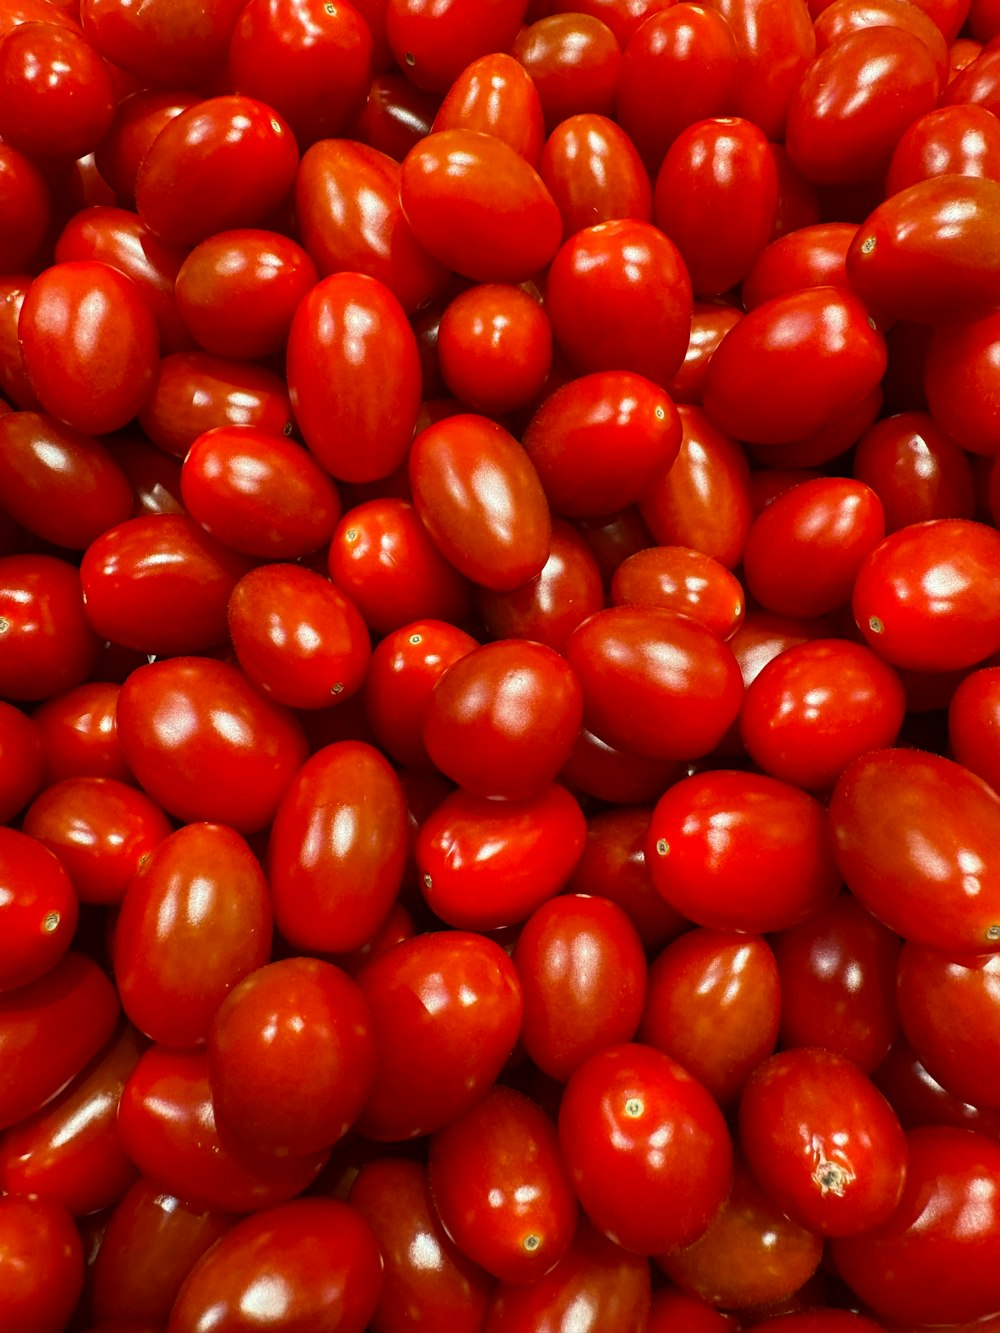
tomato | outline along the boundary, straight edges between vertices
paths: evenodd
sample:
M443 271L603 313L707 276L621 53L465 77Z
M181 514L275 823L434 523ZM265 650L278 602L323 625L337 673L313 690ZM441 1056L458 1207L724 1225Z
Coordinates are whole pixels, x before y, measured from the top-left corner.
M514 56L499 52L478 57L466 66L451 85L433 118L432 130L465 129L491 134L507 143L537 169L545 135L542 107L536 87L522 64Z
M3 703L0 707L0 819L9 824L38 793L46 778L46 760L42 730L36 717L29 717L13 704Z
M239 0L210 0L202 6L198 23L193 23L184 9L179 9L168 0L152 0L139 13L130 8L124 10L112 0L82 0L81 20L88 35L105 58L152 84L196 85L224 61L229 35L241 7Z
M352 129L357 141L400 163L406 155L431 129L439 104L438 96L419 89L401 74L379 73L371 82L365 104Z
M653 1293L646 1333L672 1333L679 1325L691 1333L729 1333L736 1327L735 1316L717 1311L715 1307L695 1296L689 1295L672 1284L660 1287Z
M388 0L386 30L392 54L397 64L418 87L444 94L464 68L475 59L489 53L509 50L527 10L527 0L447 0L432 4L425 0Z
M859 440L854 454L853 476L873 489L882 503L887 533L931 519L973 517L975 504L973 473L967 456L926 412L901 412L877 422Z
M947 104L961 104L979 105L993 113L997 105L999 67L995 45L988 48L984 48L963 68L957 71L942 96L942 101Z
M10 1194L0 1197L0 1317L7 1326L21 1333L62 1333L74 1310L83 1286L84 1260L80 1237L69 1214L62 1205L53 1201Z
M54 783L68 777L83 776L109 777L125 782L131 781L131 776L122 756L117 734L116 711L119 685L103 682L91 682L76 687L55 696L32 714L40 736L46 781Z
M496 283L478 285L460 293L447 307L441 318L437 349L441 373L450 392L475 411L486 414L507 412L530 404L540 393L552 367L552 336L548 318L540 304L520 288Z
M81 684L89 675L98 659L99 643L86 618L78 570L65 561L48 555L22 555L0 557L0 690L6 699L40 701Z
M743 317L743 311L730 306L709 302L694 302L688 348L682 365L666 387L676 403L701 404L705 378L711 356L729 329Z
M600 18L585 13L552 14L522 29L513 43L512 52L528 73L536 87L549 132L570 116L586 113L607 115L613 110L621 60L621 50L614 33Z
M561 212L565 238L585 227L622 218L631 218L648 222L652 215L652 192L647 172L632 141L615 122L599 114L590 112L570 116L560 122L546 141L538 170Z
M790 103L816 52L816 38L806 5L797 0L712 0L711 7L725 19L733 35L741 69L733 112L759 126L770 140L784 140Z
M135 183L142 158L161 129L172 119L198 102L197 94L191 92L163 91L154 88L134 91L119 101L109 131L95 148L95 162L100 174L119 199L130 204L134 201Z
M998 353L1000 346L1000 322L992 314L983 318L944 325L933 334L928 345L923 370L923 384L934 423L961 447L973 453L995 456L1000 448L1000 434L995 405Z
M898 0L866 0L862 6L855 0L834 0L833 4L826 5L816 19L815 26L818 50L824 50L852 33L875 27L887 26L907 31L918 37L926 46L934 59L942 88L947 83L949 68L949 49L943 33L934 20L921 8L915 5L903 4Z
M27 23L18 25L0 38L0 133L7 144L32 156L76 159L92 151L111 125L115 99L110 73L96 50L84 37L68 27L53 23Z
M4 827L0 830L0 919L3 928L0 949L0 992L12 991L43 978L65 955L75 933L79 911L73 884L60 860L44 843L27 833Z
M604 585L608 587L618 565L628 556L653 544L653 537L637 504L607 515L576 518L573 525L583 536L598 565ZM663 474L653 480L659 481Z
M604 802L620 805L654 800L677 776L681 766L676 762L638 754L631 750L610 745L584 726L579 733L570 756L559 777L569 787Z
M617 605L654 606L685 615L703 624L719 637L728 640L735 634L743 620L745 598L742 585L725 567L711 557L683 546L659 546L635 553L622 562L613 576L611 590L612 601Z
M798 228L774 240L761 251L742 282L743 302L748 310L768 300L806 287L821 286L847 287L846 260L848 249L858 229L854 223L831 222Z
M955 691L949 704L948 725L951 750L956 760L996 789L1000 789L1000 771L997 767L997 730L1000 723L1000 696L997 689L1000 684L1000 668L986 667L968 674Z
M974 105L944 106L928 113L912 124L896 146L887 176L887 194L895 194L923 180L952 174L1000 179L1000 137L995 117L984 108Z
M0 198L3 204L3 220L0 224L0 266L5 273L14 273L29 265L38 254L47 233L51 217L51 196L44 177L29 157L6 143L0 150Z

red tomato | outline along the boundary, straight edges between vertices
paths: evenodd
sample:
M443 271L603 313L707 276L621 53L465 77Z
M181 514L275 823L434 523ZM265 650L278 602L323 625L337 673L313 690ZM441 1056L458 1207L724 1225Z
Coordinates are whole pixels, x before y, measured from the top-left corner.
M996 405L998 350L1000 346L1000 321L992 314L982 318L943 325L930 337L923 368L923 385L934 423L964 450L993 457L1000 451L1000 425Z
M120 199L130 204L134 201L135 185L142 158L163 127L171 120L198 102L198 94L174 90L163 91L153 88L136 90L118 102L109 131L95 148L95 162L101 176Z
M418 87L444 94L463 69L473 60L488 53L505 51L510 48L525 15L527 0L445 0L432 4L424 0L388 0L386 27L389 45L396 63Z
M683 364L666 387L676 403L701 404L707 368L713 353L729 329L743 317L743 311L713 302L695 302L694 306L688 347Z
M27 833L0 827L0 992L12 991L43 978L65 955L75 933L79 911L74 887L61 861L44 843Z
M911 411L897 414L879 421L861 436L854 453L853 476L873 489L882 503L887 533L932 519L951 518L971 519L974 515L975 501L973 473L969 460L964 453L926 412Z
M652 194L648 174L632 141L615 122L595 113L581 113L560 121L546 142L538 170L561 212L565 238L585 227L622 218L631 218L648 222L652 215Z
M47 780L52 784L68 777L85 776L108 777L128 783L132 778L122 755L117 733L116 706L120 687L115 683L91 682L58 694L36 710L32 717L39 730Z
M1000 744L1000 668L988 667L968 674L955 691L949 705L948 726L952 754L957 761L987 782L996 790L1000 790Z
M51 196L44 177L28 156L5 143L0 151L0 197L3 207L3 216L0 222L0 264L4 273L14 273L30 265L40 250L51 220Z
M621 60L621 50L614 33L600 18L584 13L551 14L522 29L511 47L512 53L525 68L537 90L549 132L570 116L587 113L607 115L613 110Z
M109 70L95 48L81 35L60 23L21 23L0 38L0 133L5 143L33 157L77 159L92 151L111 125L116 100Z
M846 260L848 250L857 230L856 224L844 222L829 222L798 228L772 241L758 256L743 281L741 290L744 304L748 310L768 300L806 287L821 286L847 287Z
M784 139L789 104L816 52L816 40L808 10L801 0L713 0L711 6L725 19L733 35L740 64L737 94L733 108L736 114L756 124L772 140Z
M439 104L438 96L419 89L401 74L380 73L371 81L366 102L352 129L357 141L401 163L408 151L430 132ZM370 0L375 5L381 0Z
M460 293L446 308L440 320L437 348L440 371L449 390L476 412L487 414L508 412L528 405L540 394L552 367L552 332L546 313L537 300L518 287L496 283L476 285Z
M83 683L96 665L100 644L86 617L79 573L73 565L49 555L10 555L0 559L0 691L7 700L42 700Z
M53 1201L10 1194L0 1197L0 1316L5 1326L20 1333L62 1333L71 1317L83 1287L84 1259L80 1237L71 1217L62 1205Z
M43 732L37 717L29 717L13 704L1 703L0 708L0 820L9 824L36 795L45 781L47 765Z
M712 557L682 546L659 546L635 553L621 563L612 578L611 597L616 605L654 606L687 616L704 625L724 641L733 637L743 620L745 597L740 581Z
M933 56L942 88L948 80L949 49L943 33L934 20L919 6L898 0L867 0L860 6L856 0L834 0L816 16L815 26L818 50L824 50L852 33L875 27L889 26L907 31L920 38Z
M522 64L513 56L498 51L472 61L455 79L434 116L432 128L434 132L450 129L468 129L490 134L501 139L537 169L545 135L542 105L534 83Z
M150 83L180 86L198 83L224 62L229 36L241 7L239 0L209 0L201 6L198 23L193 23L187 13L170 0L151 0L138 11L130 7L124 9L113 0L82 0L81 17L85 30L106 59Z
M888 197L922 181L934 177L953 174L1000 179L1000 127L992 113L979 105L943 106L926 114L912 124L897 144L889 169L886 188Z

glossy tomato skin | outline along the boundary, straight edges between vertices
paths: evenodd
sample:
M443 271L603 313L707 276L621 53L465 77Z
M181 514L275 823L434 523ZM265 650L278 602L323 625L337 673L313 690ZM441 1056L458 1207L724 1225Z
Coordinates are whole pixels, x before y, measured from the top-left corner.
M83 776L104 776L128 783L131 776L122 756L117 734L116 707L120 686L109 682L88 682L56 695L36 710L32 718L39 730L47 782L54 783L68 777Z
M806 6L797 0L784 0L779 4L770 4L765 0L714 0L711 6L725 19L733 35L741 67L734 112L757 125L773 140L784 139L790 102L816 52L816 39Z
M993 314L980 318L944 325L930 337L923 366L923 385L929 410L936 425L954 442L974 454L994 456L999 444L994 390L1000 325Z
M955 691L949 704L948 727L952 754L957 761L991 785L995 790L1000 789L1000 774L998 736L1000 725L1000 670L994 667L986 667L968 674Z
M735 1317L717 1310L713 1306L696 1296L689 1295L671 1283L669 1287L660 1287L653 1293L646 1333L671 1333L677 1327L679 1319L684 1319L689 1333L730 1333L735 1326Z
M710 1225L728 1193L732 1179L732 1148L724 1119L710 1095L685 1070L660 1052L635 1043L610 1047L586 1060L571 1076L558 1113L561 1149L582 1207L597 1228L628 1251L650 1254L688 1244Z
M744 304L750 309L776 296L810 286L847 286L846 255L857 229L856 223L830 222L802 227L771 241L761 252L745 277L741 288Z
M389 0L386 12L386 29L389 45L397 64L417 86L433 92L444 93L460 73L471 61L488 53L508 50L525 15L528 0L493 0L487 5L478 4L475 0L446 0L446 4L433 6L422 0Z
M611 597L614 604L655 606L687 616L703 624L724 641L730 639L742 623L745 609L745 595L740 581L715 559L684 546L657 546L638 552L624 560L612 578Z
M189 81L197 83L224 62L229 35L240 9L239 0L214 0L203 6L199 24L192 23L186 11L170 4L168 0L155 0L139 12L121 7L106 0L87 0L81 7L81 20L87 34L106 59L150 83L182 86Z
M838 866L852 892L877 918L906 938L954 954L993 952L1000 941L1000 886L995 875L998 795L978 777L950 760L925 752L894 749L872 752L853 761L839 779L830 804L830 823Z
M379 1058L373 1091L357 1127L365 1136L381 1141L399 1141L430 1133L454 1121L484 1096L511 1053L520 1028L524 1000L515 968L501 947L484 936L458 931L424 933L391 948L370 963L357 978L370 1008Z
M522 289L509 284L483 283L462 291L448 305L441 318L437 346L441 374L452 393L476 412L496 415L529 405L542 391L552 367L552 335L547 315L539 302Z
M67 26L28 22L11 29L0 38L0 129L4 142L33 157L78 159L93 150L111 124L115 99L110 73L97 51L82 35Z
M3 896L0 900L0 922L3 928L0 947L0 992L11 991L43 978L64 956L74 936L79 913L78 903L73 885L62 863L50 848L28 833L5 827L0 830L0 884Z
M613 32L601 19L589 13L550 14L521 29L511 51L525 68L537 88L549 131L568 118L581 113L611 114L621 61L620 47Z
M923 180L942 175L982 176L1000 180L1000 137L997 133L996 118L983 107L975 105L940 106L913 123L896 146L887 177L887 195L895 194Z
M200 100L194 92L149 88L132 92L118 103L110 129L95 149L95 163L100 174L121 201L130 205L134 202L135 183L142 157L163 127L173 118Z
M0 820L9 824L38 793L46 778L46 758L42 731L35 717L30 717L12 704L4 703L0 709Z
M560 211L563 221L564 238L585 227L622 218L632 218L648 222L652 216L652 193L648 174L630 137L614 121L592 111L567 117L558 124L545 142L539 170Z
M930 519L974 517L975 489L970 461L963 451L926 412L908 411L889 416L871 427L859 440L854 454L853 476L873 489L882 503L887 533Z
M729 329L742 318L744 312L732 306L711 302L695 301L693 309L688 347L683 364L666 386L676 404L701 404L708 365L715 350Z
M824 906L835 895L839 882L825 810L816 799L786 783L755 774L721 770L697 774L674 785L661 798L652 814L646 846L647 860L655 887L675 909L700 925L715 929L763 932L789 928Z
M163 809L180 820L224 822L239 833L257 832L271 822L282 793L306 757L307 745L300 725L290 712L259 695L237 668L210 658L180 657L153 663L132 673L122 687L116 714L123 753L138 782Z
M62 1205L53 1201L8 1194L0 1198L0 1316L8 1326L24 1333L61 1333L71 1316L82 1289L84 1277L84 1255L79 1234L70 1215Z
M545 135L542 107L536 87L524 67L514 56L499 51L476 58L462 70L448 90L433 119L433 131L463 128L491 134L503 140L537 169Z
M0 623L4 628L0 640L0 689L7 700L41 701L81 684L90 674L98 659L99 642L85 616L79 572L73 565L54 556L25 554L0 558Z
M0 154L0 194L4 207L4 220L0 228L0 258L4 272L15 273L30 266L42 246L51 218L51 196L44 177L28 156L6 144Z

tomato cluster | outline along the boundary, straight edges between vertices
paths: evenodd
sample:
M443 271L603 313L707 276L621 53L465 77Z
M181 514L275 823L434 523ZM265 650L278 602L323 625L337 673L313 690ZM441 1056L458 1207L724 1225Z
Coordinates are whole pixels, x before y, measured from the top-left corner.
M1000 1329L1000 267L1000 2L976 0L0 0L0 1330L9 1333L903 1333Z

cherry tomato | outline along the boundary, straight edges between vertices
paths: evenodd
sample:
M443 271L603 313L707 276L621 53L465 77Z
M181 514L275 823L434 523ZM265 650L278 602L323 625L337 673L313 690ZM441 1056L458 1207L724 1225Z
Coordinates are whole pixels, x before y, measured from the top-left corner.
M431 130L439 104L438 96L419 89L401 74L380 73L371 81L366 102L351 131L359 142L401 163L407 152ZM381 0L371 0L377 5Z
M928 345L923 370L923 385L934 423L962 448L974 453L995 456L1000 446L995 400L997 351L1000 340L1000 322L992 316L945 325L933 334Z
M887 533L931 519L973 517L975 504L973 473L969 460L948 435L925 412L903 412L878 421L859 440L854 454L853 476L873 489L882 503Z
M12 991L43 978L63 957L74 937L79 911L74 886L59 858L44 843L27 833L4 827L0 831L0 991Z
M435 132L448 129L466 129L491 134L505 142L537 169L545 135L542 105L534 82L522 64L514 56L499 52L478 57L465 67L449 88L434 117L432 127Z
M129 7L124 9L113 0L81 0L81 20L88 35L105 58L152 84L197 85L224 61L230 34L241 7L239 0L209 0L202 7L197 24L170 0L152 0L139 11Z
M934 20L919 6L899 3L899 0L866 0L862 6L855 0L836 0L831 4L826 5L816 18L815 27L818 49L823 51L852 33L875 27L888 26L907 31L920 38L933 56L942 88L948 80L949 49L943 33Z
M887 177L887 195L893 195L921 181L934 177L953 174L1000 179L1000 135L995 117L982 106L941 106L913 123L896 146Z
M66 778L81 776L109 777L124 782L132 780L117 739L116 707L120 686L105 682L91 682L76 687L55 696L36 710L32 716L40 735L47 782L54 783Z
M0 224L0 266L5 273L15 273L29 265L38 254L47 233L51 217L51 197L45 178L29 157L10 145L5 143L0 151L0 199L3 205L3 218Z
M600 18L587 13L571 12L553 14L523 28L513 43L512 52L528 73L538 92L547 127L550 132L570 116L586 113L607 115L613 110L621 60L621 50L614 33Z
M774 240L762 250L744 279L741 289L744 303L748 310L774 297L812 286L848 286L846 267L847 252L857 231L855 223L829 222L798 228Z
M42 730L36 717L29 717L13 704L1 703L0 708L0 819L9 824L38 793L46 778L46 758Z
M998 733L1000 726L1000 668L986 667L968 674L955 691L949 705L948 727L952 753L957 761L990 784L995 790L1000 788Z
M389 0L386 13L386 32L393 57L398 65L417 86L443 94L463 69L475 59L488 53L507 51L510 47L526 14L527 0L490 0L486 5L479 0L446 0L432 5L423 0Z
M6 143L31 156L77 159L92 151L111 125L116 100L109 70L96 50L82 35L59 23L21 23L0 37L0 133Z
M772 140L784 140L789 106L816 52L816 37L806 6L793 0L712 0L711 7L724 18L732 33L740 66L734 112L757 125Z
M476 412L487 414L508 412L530 404L541 392L552 366L552 332L543 307L526 292L514 286L486 282L461 292L446 308L440 322L437 350L441 373L450 392Z
M63 1333L83 1288L84 1260L80 1236L69 1213L61 1204L51 1200L8 1194L0 1197L0 1316L6 1326L21 1333Z
M197 103L199 99L196 93L172 90L166 91L153 88L134 91L118 102L109 131L95 147L95 162L100 174L120 200L131 205L134 201L135 184L142 158L160 131L170 120Z
M613 576L611 590L612 601L617 605L655 606L686 616L704 625L719 637L728 640L735 634L743 620L745 596L741 584L725 567L711 557L682 546L659 546L635 553L622 562Z
M81 684L90 674L98 658L99 642L86 618L79 573L73 565L51 556L26 554L0 557L0 689L5 699L40 701Z
M652 195L649 177L633 142L615 122L602 115L590 112L570 116L559 123L546 141L538 170L561 212L565 238L585 227L622 218L631 218L648 222L652 215Z

